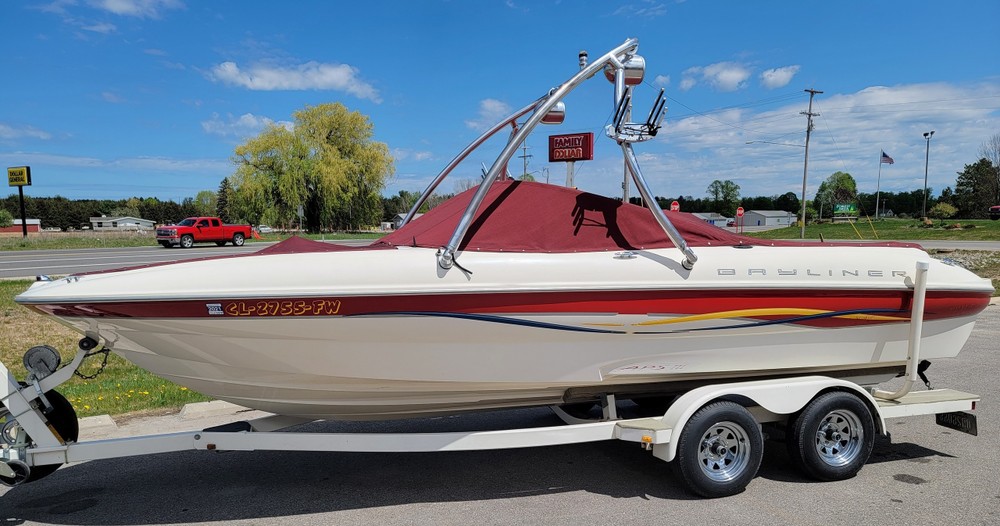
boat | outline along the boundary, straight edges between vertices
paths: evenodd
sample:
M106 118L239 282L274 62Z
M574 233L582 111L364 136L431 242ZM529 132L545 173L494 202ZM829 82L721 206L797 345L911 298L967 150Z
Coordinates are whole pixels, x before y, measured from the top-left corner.
M217 399L277 414L308 419L386 419L591 401L608 394L635 400L662 397L708 383L819 374L870 386L902 374L907 363L918 266L928 268L919 342L926 360L957 356L994 291L990 282L961 267L932 258L916 244L896 242L806 242L751 239L708 224L686 213L659 210L632 147L657 135L666 109L661 91L644 122L630 121L633 87L641 81L645 65L633 38L591 62L581 55L580 68L570 78L484 132L436 176L398 229L366 247L349 247L294 238L253 253L39 279L15 301L54 318L98 344L165 379ZM566 95L590 78L604 76L613 83L613 116L603 132L622 149L625 169L648 207L567 187L510 179L505 166L537 125L562 122ZM416 212L447 175L490 137L509 128L510 138L479 184L418 217Z

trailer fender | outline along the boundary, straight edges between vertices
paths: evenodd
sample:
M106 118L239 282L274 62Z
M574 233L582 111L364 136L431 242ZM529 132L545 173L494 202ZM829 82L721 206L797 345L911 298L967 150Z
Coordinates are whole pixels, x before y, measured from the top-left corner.
M885 421L878 409L878 405L871 394L856 384L848 381L821 376L777 379L708 385L689 391L677 399L667 411L662 420L664 427L671 430L669 441L653 445L653 455L669 463L675 458L677 450L677 437L692 415L707 404L715 400L728 397L748 399L761 408L763 412L750 408L759 423L768 421L767 416L788 415L800 410L821 392L833 389L844 390L854 393L867 403L881 430L885 430Z

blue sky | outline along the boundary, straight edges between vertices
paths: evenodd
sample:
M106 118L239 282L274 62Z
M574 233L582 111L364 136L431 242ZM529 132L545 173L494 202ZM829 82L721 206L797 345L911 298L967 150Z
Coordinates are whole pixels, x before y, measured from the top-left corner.
M117 199L140 195L179 200L216 187L234 169L230 160L234 147L270 123L289 123L293 112L309 105L338 101L371 117L377 140L387 143L395 158L395 174L384 194L421 189L457 153L498 117L533 100L574 73L581 48L596 58L629 37L638 37L648 72L635 94L636 113L644 115L661 85L669 97L664 130L653 140L635 147L655 195L701 197L713 179L735 180L744 196L801 193L803 150L808 87L825 91L814 100L815 126L810 145L809 199L822 180L837 170L851 172L862 191L875 192L881 148L897 161L882 167L881 189L905 192L923 187L926 130L936 130L930 145L929 184L936 193L955 182L956 172L978 159L982 143L1000 131L1000 1L946 1L598 1L578 0L295 2L159 0L59 0L0 2L4 36L0 54L0 165L31 165L33 182L27 195ZM576 163L576 186L607 195L620 195L622 163L612 142L601 133L612 111L610 84L596 77L570 96L564 125L540 129L530 140L529 170L538 180L565 181L565 165L545 162L547 134L595 131L595 161ZM493 147L462 165L454 179L478 177L480 163L489 164L500 146ZM454 191L456 183L445 182L441 190Z

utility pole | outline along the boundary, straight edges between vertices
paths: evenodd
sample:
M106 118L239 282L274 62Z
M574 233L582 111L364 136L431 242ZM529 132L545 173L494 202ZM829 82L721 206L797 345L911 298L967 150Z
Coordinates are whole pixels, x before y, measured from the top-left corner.
M803 173L802 192L802 200L801 223L800 238L804 239L805 235L806 215L806 193L808 166L808 157L810 136L813 128L813 124L812 117L821 115L818 113L813 113L812 110L813 99L816 94L821 94L825 92L812 89L807 89L803 91L810 93L809 108L807 112L799 112L807 116L807 125L805 147L804 169Z
M528 172L527 173L528 159L534 156L526 152L531 148L526 145L525 141L522 145L522 155L517 157L524 159L523 164L523 168L522 179L524 179Z

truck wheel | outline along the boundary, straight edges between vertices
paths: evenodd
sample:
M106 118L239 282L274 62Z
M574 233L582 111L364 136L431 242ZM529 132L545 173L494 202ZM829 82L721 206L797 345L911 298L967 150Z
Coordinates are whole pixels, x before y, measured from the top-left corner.
M180 246L183 248L190 248L194 246L194 241L193 236L189 235L183 235L180 240Z
M763 438L759 425L746 408L733 402L719 401L707 405L698 410L683 427L678 442L677 457L674 462L675 468L689 489L700 496L710 498L729 496L742 492L757 473L763 456Z
M837 391L823 394L812 401L795 417L789 421L787 447L793 463L808 476L821 481L844 480L855 476L868 460L874 445L875 435L873 419L870 409L859 397L849 393Z
M79 424L76 413L71 404L65 397L56 391L52 390L44 394L53 407L52 411L45 415L51 425L58 433L66 443L78 441L79 435ZM9 412L0 405L0 427L4 432L0 438L0 448L8 446L13 440L19 428L12 420ZM51 464L34 466L30 468L30 473L25 479L9 480L4 477L0 477L0 481L9 484L17 484L36 480L55 472L62 464Z
M235 233L232 240L234 246L243 246L245 241L245 237L244 234L240 233Z

